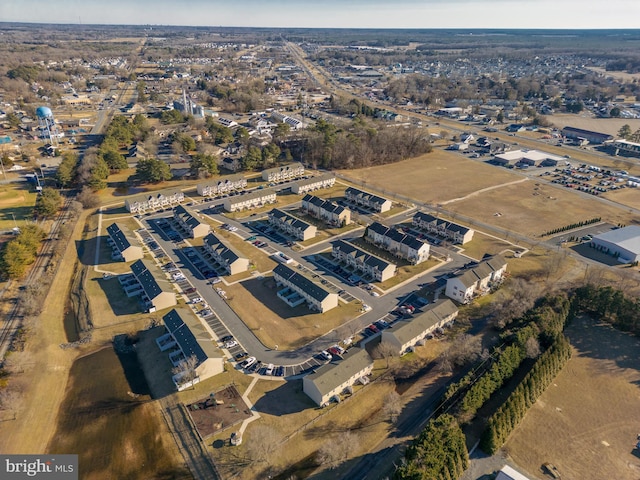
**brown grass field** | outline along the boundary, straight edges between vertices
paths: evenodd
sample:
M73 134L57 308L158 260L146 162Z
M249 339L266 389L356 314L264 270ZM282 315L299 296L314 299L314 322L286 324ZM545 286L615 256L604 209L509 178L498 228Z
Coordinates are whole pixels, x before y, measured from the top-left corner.
M358 316L361 306L355 302L349 304L339 303L337 307L323 314L311 312L304 304L292 309L276 296L276 286L272 277L265 277L261 279L256 278L237 284L226 287L228 302L233 309L260 340L265 345L269 347L276 345L282 350L295 349L341 325L345 322Z
M617 208L589 196L580 196L569 189L540 184L536 185L534 180L481 193L460 201L448 204L447 209L492 225L527 235L534 238L551 229L564 226L580 220L587 220L597 216L613 224L628 224L633 217L622 208ZM493 215L500 212L500 216Z
M163 433L166 429L157 412L157 406L150 402L146 394L133 399L128 393L131 388L123 373L122 367L112 348L107 347L75 360L70 372L66 396L61 408L56 435L52 438L49 449L50 453L61 453L78 452L82 479L103 479L118 478L145 479L158 475L186 479L191 478L190 472L183 467L178 467L175 444Z
M368 184L380 189L388 190L412 198L421 202L436 204L449 200L465 196L484 188L491 187L518 180L523 178L505 169L498 169L492 166L472 161L459 154L453 153L445 150L435 149L432 153L392 164L356 170L346 170L341 172L345 175L356 180L367 182L364 186L358 187L366 190Z
M556 114L545 117L550 121L558 128L563 128L567 126L605 133L615 136L622 126L626 124L630 126L632 131L640 130L640 119L610 118L597 118L587 114L582 113L577 115L571 114Z
M507 442L506 449L516 463L544 479L540 466L547 461L556 466L563 478L587 480L615 479L636 480L640 477L640 452L634 448L639 430L640 420L639 398L640 370L638 359L640 355L640 343L638 339L581 316L565 330L574 348L574 355L552 384L531 409Z

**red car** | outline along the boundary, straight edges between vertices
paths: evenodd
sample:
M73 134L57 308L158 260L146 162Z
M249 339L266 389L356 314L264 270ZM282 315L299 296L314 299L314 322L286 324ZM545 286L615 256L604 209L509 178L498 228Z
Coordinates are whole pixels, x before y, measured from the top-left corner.
M370 331L375 334L379 332L379 329L374 325L372 324L367 327L369 331Z

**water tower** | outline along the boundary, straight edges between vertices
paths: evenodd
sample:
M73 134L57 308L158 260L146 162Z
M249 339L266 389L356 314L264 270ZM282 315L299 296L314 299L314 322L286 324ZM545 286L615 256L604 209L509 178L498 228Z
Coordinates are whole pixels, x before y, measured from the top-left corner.
M52 145L56 145L60 136L60 133L54 119L51 109L45 106L41 106L36 109L36 114L39 126L40 134L41 138L48 140Z

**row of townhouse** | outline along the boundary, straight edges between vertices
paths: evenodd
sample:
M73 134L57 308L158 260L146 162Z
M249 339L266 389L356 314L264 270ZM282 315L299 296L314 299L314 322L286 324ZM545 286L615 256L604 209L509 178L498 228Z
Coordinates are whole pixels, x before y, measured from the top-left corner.
M113 251L112 258L126 262L142 259L144 256L144 251L142 246L131 230L123 224L113 223L107 227L108 241Z
M242 175L231 175L212 181L198 184L196 188L199 195L206 197L222 195L227 193L246 188L247 184L247 179Z
M364 239L389 252L396 257L404 259L413 264L418 264L429 259L430 245L420 240L413 235L404 233L394 228L390 228L378 222L374 222L365 229Z
M304 166L300 163L293 163L288 165L262 170L262 180L270 182L277 182L288 181L300 177L304 175Z
M395 323L388 329L383 330L381 338L381 342L389 344L393 346L397 354L401 355L409 351L426 337L437 329L441 328L456 318L458 314L458 309L452 301L448 299L443 299L427 306L422 314L407 320L401 320Z
M308 193L308 192L331 187L335 184L336 178L334 174L330 173L326 173L306 179L299 180L292 185L291 190L293 193L301 195Z
M445 238L457 244L464 244L472 240L474 233L473 229L442 219L438 218L426 213L421 212L417 212L413 217L412 223L414 227Z
M302 129L306 126L301 120L289 116L277 111L273 111L271 117L274 121L288 124L292 130L297 130Z
M175 368L185 364L190 357L196 360L187 368L173 375L172 380L179 391L205 380L224 371L224 357L216 347L211 336L198 319L194 317L193 312L183 309L173 309L162 318L166 332L155 340L161 352L169 351L169 358Z
M341 227L351 223L351 211L347 208L341 206L329 200L326 200L306 193L302 200L302 210L309 215L319 219L332 226Z
M152 262L146 259L139 259L131 265L131 274L127 275L122 275L118 277L119 281L128 297L140 296L145 309L150 312L160 310L177 305L176 295L171 284Z
M252 209L262 207L276 202L276 193L274 190L266 188L267 189L257 189L243 195L237 195L226 198L224 202L224 209L228 212L232 212Z
M466 269L447 279L445 290L445 295L450 298L464 304L469 303L474 298L488 293L493 286L497 285L502 281L507 269L507 263L505 259L502 255L495 255L481 261L476 265Z
M353 187L348 187L345 192L345 198L349 201L357 205L365 207L379 213L382 213L390 210L392 206L391 200L360 190Z
M275 208L270 211L268 216L269 222L272 226L285 233L299 240L303 241L311 239L315 237L317 232L317 227L297 218L282 210Z
M396 271L396 265L388 262L374 255L369 253L350 243L342 240L338 240L333 243L332 252L332 256L340 262L357 270L361 275L370 277L376 281L383 282L395 275Z
M183 202L185 197L183 192L179 191L172 191L170 192L160 192L149 195L140 196L125 200L125 207L129 213L137 214L156 211L161 209L170 208Z
M353 347L340 360L334 358L331 363L325 364L303 378L303 392L319 406L326 406L334 397L338 398L342 394L349 391L353 385L359 382L363 384L369 383L367 376L371 374L373 367L373 361L365 349Z
M191 238L198 238L203 237L209 233L211 229L209 224L201 221L197 218L196 213L193 209L180 205L179 205L173 209L173 217L175 221L187 234Z
M279 287L285 287L278 291L277 296L292 307L298 306L305 301L310 309L323 313L338 306L338 295L328 290L322 285L309 278L295 270L283 264L278 264L273 270L274 279Z
M249 267L249 260L246 258L241 256L213 233L209 233L204 239L204 247L205 251L212 260L225 271L228 276L247 271Z

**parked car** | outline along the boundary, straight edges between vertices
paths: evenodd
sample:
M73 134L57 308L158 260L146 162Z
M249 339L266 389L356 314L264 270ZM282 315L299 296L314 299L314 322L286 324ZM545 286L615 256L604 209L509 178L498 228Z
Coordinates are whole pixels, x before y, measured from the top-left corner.
M246 369L250 367L254 364L256 363L256 358L252 356L248 358L241 363L241 367Z
M236 362L237 361L239 361L247 357L248 355L248 353L243 351L235 355Z
M264 375L272 375L274 370L274 366L271 362L270 364L268 364L265 370Z
M336 356L340 356L341 354L339 350L338 351L338 346L333 346L328 349L328 352L332 355Z
M320 356L325 360L331 360L331 354L325 350L324 350L320 352Z
M379 331L379 329L374 325L372 324L367 327L370 332L374 333L378 333Z
M234 340L230 340L230 341L225 342L224 346L227 350L228 349L232 348L238 345L238 342Z
M234 339L235 338L231 335L227 335L223 337L220 340L222 343L227 342Z

